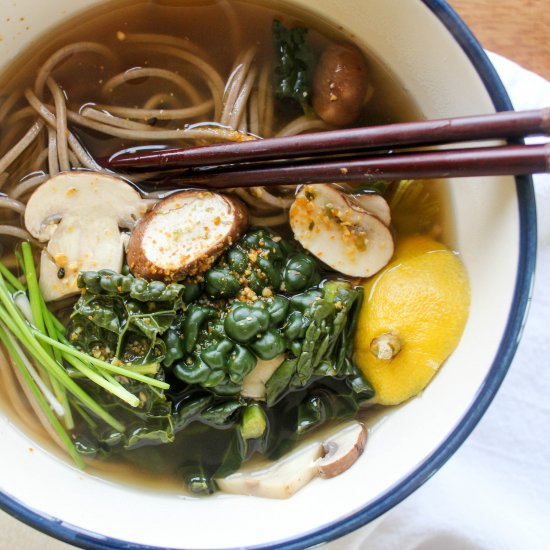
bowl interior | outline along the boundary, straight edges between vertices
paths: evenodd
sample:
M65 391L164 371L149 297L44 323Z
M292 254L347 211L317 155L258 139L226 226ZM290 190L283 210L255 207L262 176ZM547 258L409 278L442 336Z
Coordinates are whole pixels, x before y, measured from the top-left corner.
M296 547L315 541L321 529L330 537L370 519L364 511L379 506L428 460L445 449L440 446L462 422L481 393L488 391L486 381L503 340L514 298L520 253L520 218L515 179L506 177L456 180L448 184L455 220L456 245L469 273L472 293L470 316L460 346L421 397L388 412L373 425L365 453L351 470L332 480L313 482L289 500L277 501L235 496L217 496L205 499L191 499L114 484L74 469L31 441L0 412L0 436L3 467L0 471L0 488L5 506L46 530L69 538L71 532L83 533L80 539L107 545L109 538L154 546L196 548L228 548L274 544L298 539ZM384 62L414 98L425 117L434 118L491 112L496 109L488 89L463 49L430 7L420 0L318 0L313 4L307 0L294 0L288 3L298 9L313 12L331 24L341 26L347 34ZM52 0L38 3L33 0L22 0L6 7L0 26L0 51L6 63L43 31L86 7L101 3L93 0Z

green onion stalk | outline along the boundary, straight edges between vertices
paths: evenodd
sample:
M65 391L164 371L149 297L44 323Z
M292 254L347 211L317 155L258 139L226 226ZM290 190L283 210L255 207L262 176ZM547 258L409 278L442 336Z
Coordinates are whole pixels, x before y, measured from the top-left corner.
M74 427L72 408L88 423L95 424L94 415L116 430L123 431L125 427L77 384L66 367L73 367L78 377L84 377L131 406L138 407L141 400L129 391L117 380L116 375L147 384L153 388L168 389L169 385L148 375L155 375L159 368L159 364L139 365L113 364L84 353L73 346L64 335L65 327L48 308L40 290L30 242L23 242L18 258L25 277L25 285L0 261L0 340L55 432L78 467L82 469L85 465L74 444L70 432Z

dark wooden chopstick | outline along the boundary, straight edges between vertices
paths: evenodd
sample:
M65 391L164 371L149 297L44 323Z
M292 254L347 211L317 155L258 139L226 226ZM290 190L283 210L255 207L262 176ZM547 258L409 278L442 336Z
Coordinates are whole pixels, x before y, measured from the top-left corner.
M550 143L540 145L518 145L494 147L436 150L424 152L408 152L324 160L282 165L270 164L259 167L255 165L190 170L179 174L167 174L154 182L158 185L184 185L205 187L213 189L290 184L350 182L354 181L365 182L378 180L438 178L501 175L517 175L550 172Z
M538 110L511 112L404 123L312 133L290 137L272 138L183 149L168 149L116 155L102 162L107 168L129 170L136 169L167 169L244 163L335 154L367 152L388 148L395 149L410 147L445 144L493 139L514 139L535 135L548 135L550 131L550 108Z

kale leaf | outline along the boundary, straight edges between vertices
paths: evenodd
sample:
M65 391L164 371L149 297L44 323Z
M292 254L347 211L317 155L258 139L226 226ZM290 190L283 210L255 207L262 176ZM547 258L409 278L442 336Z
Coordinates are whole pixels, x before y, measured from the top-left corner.
M97 456L123 453L127 459L151 470L163 470L167 459L193 493L206 494L216 490L216 480L233 472L256 451L272 459L291 449L305 434L334 419L350 418L375 394L353 362L353 337L363 291L346 280L325 280L323 266L305 250L266 228L249 231L207 270L202 279L171 285L107 271L81 273L78 285L84 290L72 313L68 336L75 346L98 357L133 363L135 369L154 369L147 372L171 384L167 393L142 383L118 376L113 379L141 400L134 408L93 386L89 393L125 427L119 431L90 416L84 408L77 410L87 425L74 442L80 453ZM244 378L255 369L258 362L284 355L284 359L266 383L266 401L254 401L240 393Z
M136 364L159 363L166 355L166 346L160 336L168 330L176 317L176 313L182 306L183 285L172 284L168 285L158 281L148 282L129 275L122 275L106 270L96 272L83 272L79 275L78 284L85 291L74 306L68 333L68 337L73 345L85 352L105 360L118 359L126 363Z
M298 103L307 116L312 112L311 101L312 74L313 64L313 55L311 47L307 39L308 29L301 27L290 29L286 27L278 20L274 20L272 29L273 45L276 60L274 69L275 93L277 99L290 101Z

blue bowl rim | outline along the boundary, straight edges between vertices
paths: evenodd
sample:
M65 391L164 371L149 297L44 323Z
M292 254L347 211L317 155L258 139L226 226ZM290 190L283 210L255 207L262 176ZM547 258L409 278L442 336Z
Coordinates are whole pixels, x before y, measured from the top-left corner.
M518 346L530 301L535 268L537 243L535 198L532 178L528 176L516 177L520 226L518 268L513 299L506 327L496 355L490 370L470 408L454 430L433 453L408 476L375 501L349 516L315 531L290 540L250 547L250 550L301 550L345 536L379 517L398 504L426 482L456 451L476 426L492 401L508 370ZM93 550L171 550L161 547L137 544L95 534L28 508L23 503L0 491L0 507L17 519L46 534L81 548ZM500 79L484 50L467 26L445 0L421 0L442 22L462 48L481 78L497 111L513 110L512 104Z

